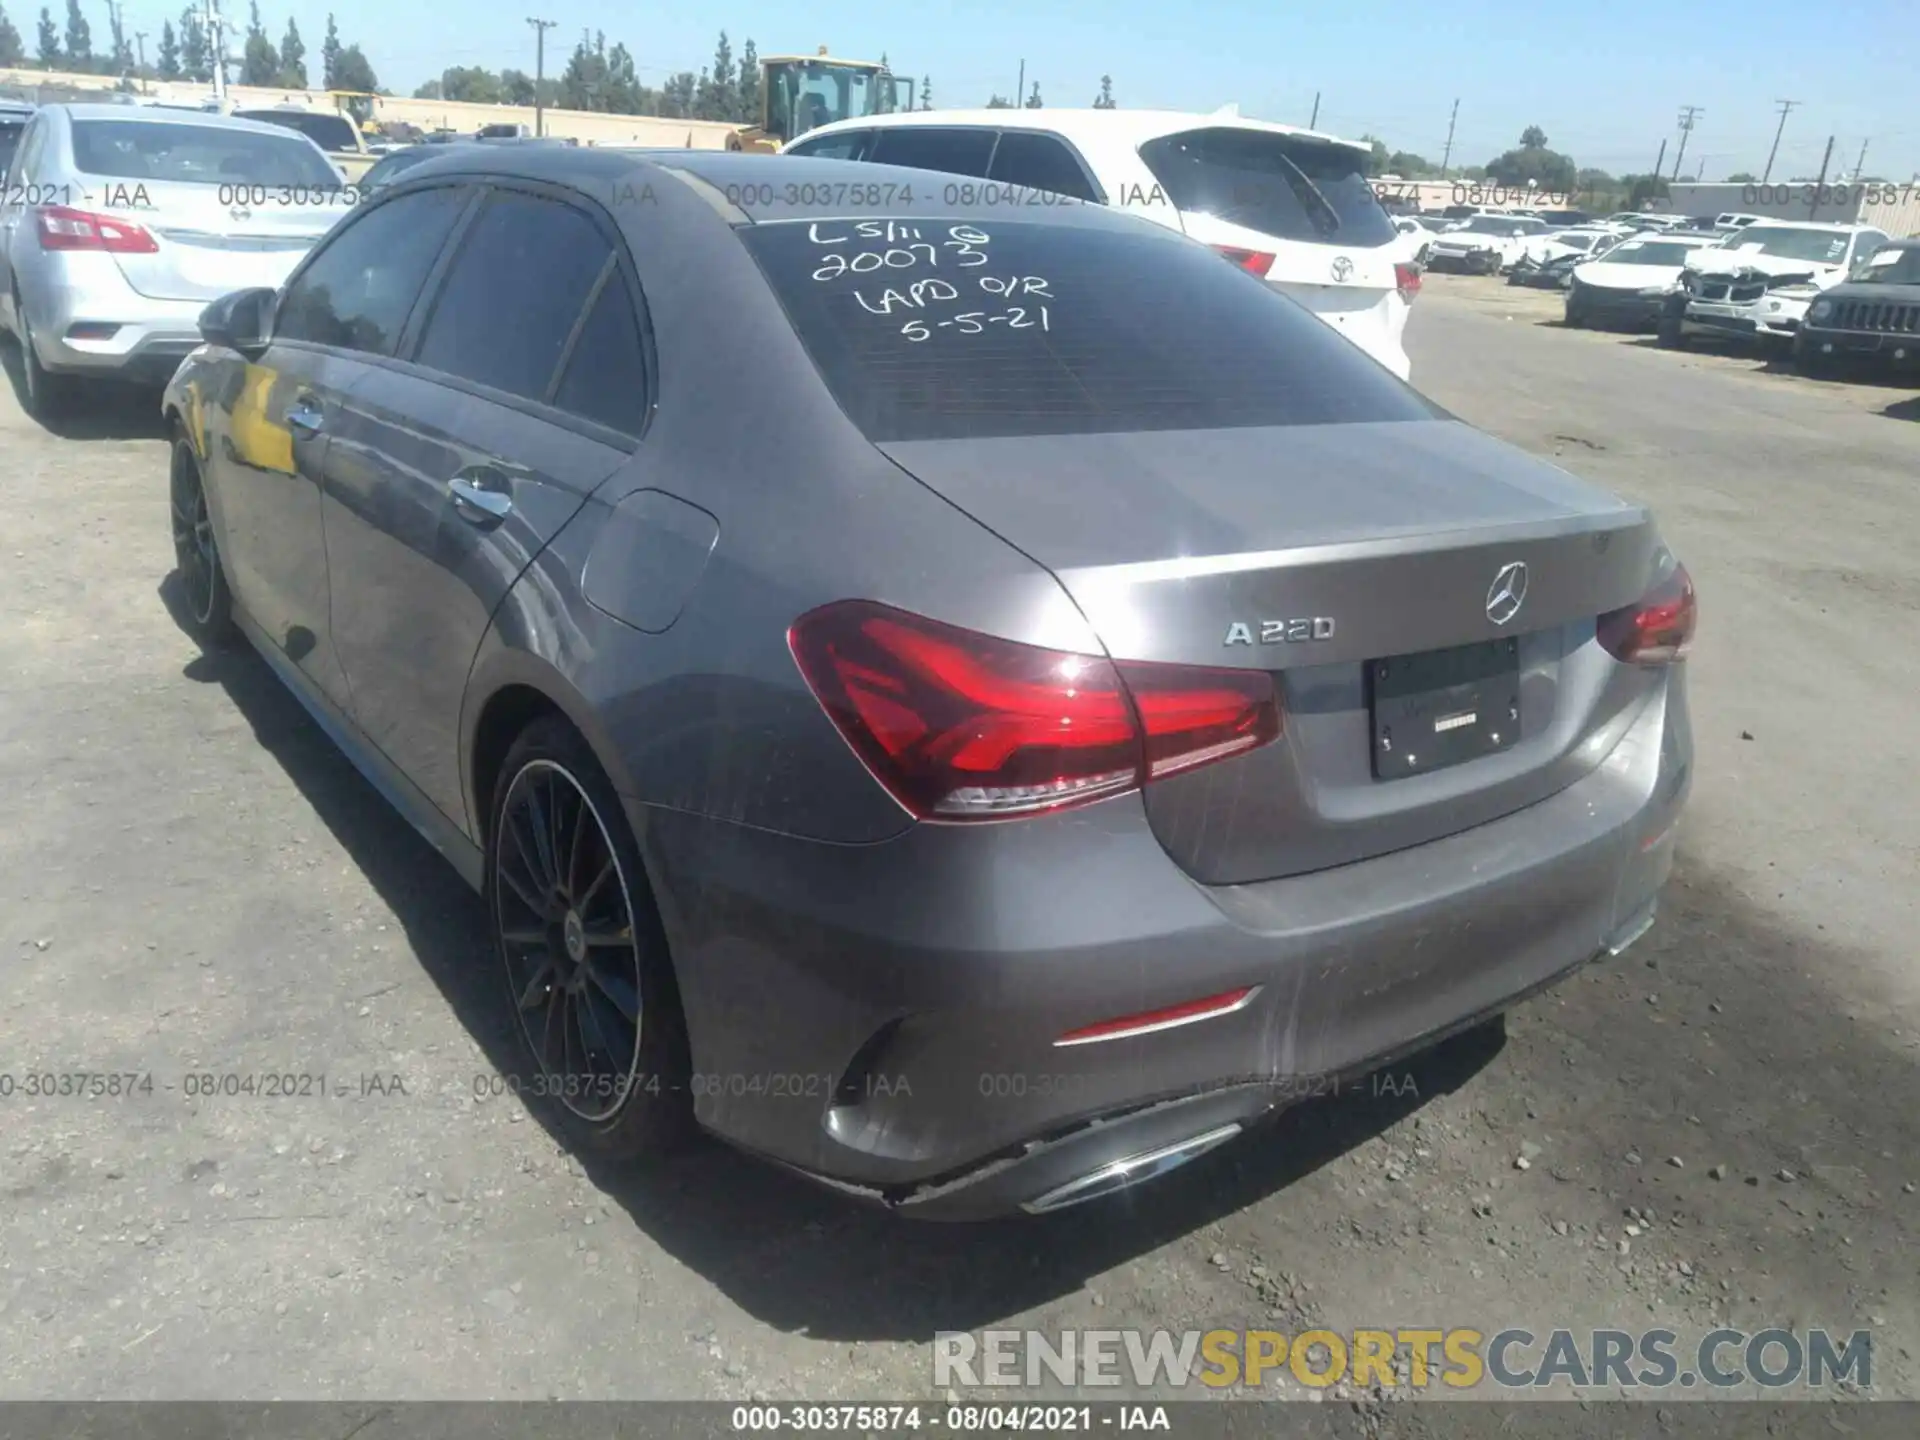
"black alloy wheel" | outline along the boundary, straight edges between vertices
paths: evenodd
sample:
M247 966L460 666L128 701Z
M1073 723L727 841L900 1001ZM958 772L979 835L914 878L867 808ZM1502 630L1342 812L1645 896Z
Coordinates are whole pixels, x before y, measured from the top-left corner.
M660 1147L683 1127L687 1110L687 1046L665 941L617 798L582 740L559 720L542 720L518 739L504 767L489 834L487 888L496 941L521 1041L537 1070L531 1090L551 1103L563 1127L581 1143L604 1154L631 1157Z
M170 473L170 517L176 569L190 626L196 638L210 645L225 644L233 634L230 596L218 549L199 464L190 444L183 436L176 436L172 449Z

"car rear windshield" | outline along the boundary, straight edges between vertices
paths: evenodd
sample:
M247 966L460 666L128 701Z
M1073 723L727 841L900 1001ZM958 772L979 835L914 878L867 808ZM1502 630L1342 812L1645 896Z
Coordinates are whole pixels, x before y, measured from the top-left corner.
M305 135L328 151L353 151L360 148L353 128L342 116L308 112L269 110L236 112L235 117L279 125Z
M892 441L1430 419L1441 413L1322 321L1206 247L1148 227L1138 234L1078 225L939 219L918 215L901 219L790 221L743 228L740 232L838 403L872 441Z
M1182 211L1205 214L1285 240L1335 242L1348 247L1372 247L1392 242L1397 234L1365 175L1365 153L1352 147L1300 136L1221 126L1180 132L1143 143L1138 151L1168 199Z
M128 180L322 188L339 188L340 175L306 139L186 122L82 120L72 126L77 169L88 175Z

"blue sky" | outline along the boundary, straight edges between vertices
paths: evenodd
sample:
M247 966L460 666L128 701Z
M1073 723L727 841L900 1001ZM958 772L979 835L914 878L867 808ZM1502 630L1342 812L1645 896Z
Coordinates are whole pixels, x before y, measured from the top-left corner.
M1461 100L1453 163L1481 163L1515 143L1522 127L1535 122L1579 163L1618 172L1649 170L1665 137L1670 173L1681 105L1703 108L1687 150L1687 175L1704 159L1707 179L1764 165L1782 97L1803 102L1790 114L1774 178L1817 173L1827 136L1835 135L1835 172L1850 171L1867 139L1867 170L1905 181L1920 167L1920 0L1607 0L1571 5L1552 0L1388 0L1291 5L1259 0L959 0L950 6L834 0L813 7L767 0L720 0L711 6L615 4L608 0L332 0L343 39L361 44L384 84L404 93L450 64L533 68L532 14L559 22L548 34L550 69L557 68L583 29L601 29L633 51L646 84L708 63L723 26L737 49L750 35L763 52L809 52L821 44L862 59L886 53L898 73L931 74L936 105L977 105L1014 89L1021 59L1051 105L1087 105L1108 72L1121 105L1205 110L1236 101L1247 115L1305 124L1321 91L1320 126L1345 134L1376 133L1390 145L1439 160L1453 100ZM291 11L316 58L327 7L265 0L262 19L276 40ZM171 6L128 0L129 29L155 30ZM11 0L7 7L28 37L37 7ZM244 22L244 0L225 3Z

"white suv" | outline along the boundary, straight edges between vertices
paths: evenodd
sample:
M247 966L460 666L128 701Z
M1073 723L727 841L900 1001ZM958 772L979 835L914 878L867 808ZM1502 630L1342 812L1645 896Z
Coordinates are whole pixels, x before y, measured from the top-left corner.
M979 200L983 187L1005 184L1137 213L1209 245L1311 311L1404 380L1410 369L1402 338L1411 302L1419 290L1420 269L1366 179L1368 147L1312 131L1240 118L1238 114L1048 109L906 112L835 122L809 131L782 152L916 168L952 174L953 200ZM1017 218L1015 191L1008 190L1009 218ZM938 191L914 203L941 203Z

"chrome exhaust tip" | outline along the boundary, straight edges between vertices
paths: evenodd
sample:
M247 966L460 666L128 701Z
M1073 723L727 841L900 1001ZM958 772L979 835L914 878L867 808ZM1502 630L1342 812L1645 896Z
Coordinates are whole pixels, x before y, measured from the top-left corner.
M1243 1127L1235 1121L1156 1150L1122 1158L1063 1184L1020 1206L1029 1214L1046 1213L1089 1201L1167 1173L1238 1135Z

